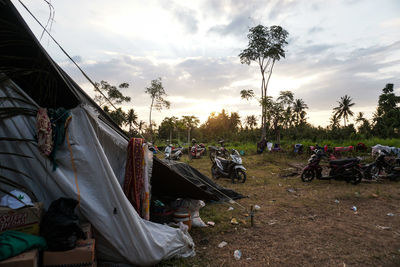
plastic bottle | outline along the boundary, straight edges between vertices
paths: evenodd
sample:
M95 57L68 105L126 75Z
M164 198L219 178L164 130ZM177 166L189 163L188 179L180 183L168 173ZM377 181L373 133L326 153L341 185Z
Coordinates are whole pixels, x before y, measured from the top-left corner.
M240 260L240 259L242 255L241 251L239 250L235 250L234 252L234 256L236 260Z

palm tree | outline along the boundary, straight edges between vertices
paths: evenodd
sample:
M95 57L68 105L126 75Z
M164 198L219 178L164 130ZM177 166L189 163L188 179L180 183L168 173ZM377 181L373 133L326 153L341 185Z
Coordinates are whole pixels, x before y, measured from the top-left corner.
M190 132L192 128L197 127L200 122L200 120L196 117L192 115L193 116L182 116L182 122L184 126L185 126L188 131L188 136L187 141L189 145L190 142Z
M291 120L292 114L292 105L294 100L294 96L292 92L290 91L281 91L277 100L281 105L283 109L283 126L286 127L290 127L292 122Z
M366 119L364 118L364 114L363 112L359 112L357 115L356 119L356 123L363 123Z
M129 133L133 132L132 131L133 125L137 125L137 121L138 117L134 110L135 109L129 109L126 115L126 119L125 123L129 128Z
M330 123L331 123L330 125L332 130L338 128L339 128L339 118L335 115L334 111L330 119Z
M238 128L242 128L239 114L236 112L231 112L231 114L229 118L229 124L230 130L236 132Z
M245 121L246 126L248 126L251 130L255 127L257 126L257 120L255 115L248 115L250 116L246 116Z
M355 115L354 114L350 109L351 107L355 105L355 103L352 103L352 101L351 97L346 94L346 95L340 98L340 101L336 101L339 103L339 106L334 108L333 110L335 111L335 116L339 119L343 117L344 121L344 127L346 127L346 121L348 121L348 117L351 116Z
M293 119L295 122L297 126L305 121L306 112L305 109L308 109L308 107L302 99L296 99L293 103Z
M142 120L140 120L137 124L138 128L138 132L141 134L143 129L145 128L145 124L147 124Z
M172 133L175 127L176 121L177 123L178 118L174 116L170 117L168 117L164 118L164 121L168 127L169 131L169 143L172 143Z

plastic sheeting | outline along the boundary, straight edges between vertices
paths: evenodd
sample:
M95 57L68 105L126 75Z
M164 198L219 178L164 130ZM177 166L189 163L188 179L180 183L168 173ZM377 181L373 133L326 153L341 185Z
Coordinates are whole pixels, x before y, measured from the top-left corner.
M185 163L169 160L161 160L154 157L153 170L153 176L151 181L152 185L152 194L161 197L174 199L179 198L189 198L207 201L227 201L231 199L239 199L244 197L244 196L231 189L225 188L217 184L196 169Z
M126 152L121 145L116 145L114 141L118 139L120 144L126 143L125 139L115 133L104 124L93 118L93 113L89 113L85 108L80 106L71 110L72 118L68 128L68 133L77 173L81 201L79 208L80 213L89 220L99 234L96 238L98 259L120 262L126 262L139 265L153 265L161 260L175 256L185 257L194 255L194 245L190 235L177 229L147 221L140 218L125 196L120 185L125 164ZM77 198L77 189L68 146L66 141L58 150L56 156L58 168L52 172L52 164L48 158L41 155L34 142L2 141L0 151L17 153L30 156L33 158L23 158L16 156L0 155L2 164L29 174L30 178L5 170L1 170L1 175L15 179L15 181L27 186L47 208L53 200L63 197ZM17 116L0 121L0 136L18 138L34 139L35 131L35 117L23 116ZM14 84L10 82L0 85L0 97L9 96L30 98ZM1 100L0 107L22 106L33 108L19 101ZM19 90L19 94L14 93Z

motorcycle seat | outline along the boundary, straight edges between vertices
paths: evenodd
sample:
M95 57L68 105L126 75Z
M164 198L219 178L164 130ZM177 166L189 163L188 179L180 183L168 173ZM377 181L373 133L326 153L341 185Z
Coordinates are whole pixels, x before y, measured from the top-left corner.
M347 158L347 159L331 160L329 163L329 165L343 165L354 162L358 162L360 160L357 158Z

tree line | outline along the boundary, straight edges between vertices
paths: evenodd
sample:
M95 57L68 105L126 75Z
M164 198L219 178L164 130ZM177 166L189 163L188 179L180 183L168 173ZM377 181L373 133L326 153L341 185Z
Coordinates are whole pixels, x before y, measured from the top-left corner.
M145 88L145 93L149 95L151 99L148 122L140 120L134 110L130 108L126 113L118 106L125 102L130 102L130 98L123 95L119 89L125 89L129 87L129 83L123 83L118 86L113 86L104 80L96 84L96 95L95 100L114 121L125 130L128 136L140 136L152 141L161 141L173 143L190 142L190 138L196 138L205 142L214 142L221 139L244 142L252 141L256 142L265 138L280 143L281 138L289 140L317 140L330 139L334 140L355 139L375 137L390 138L399 137L400 119L400 110L398 106L400 97L395 95L392 84L387 84L379 97L377 109L371 120L365 119L363 111L356 114L355 123L347 124L350 117L355 117L352 108L355 104L350 96L346 95L337 100L338 106L333 108L330 123L327 127L314 126L307 122L307 112L308 106L303 99L295 98L291 91L281 91L275 100L266 94L275 64L281 59L286 57L284 48L287 44L288 31L279 26L268 27L260 25L249 29L248 40L248 46L239 55L240 63L250 65L253 61L258 65L261 75L261 90L258 99L261 109L261 115L250 115L243 118L236 112L230 112L223 110L218 113L211 113L207 120L201 124L199 119L193 115L165 117L158 127L152 120L152 114L153 108L159 111L164 108L170 108L170 102L165 99L167 95L160 78L151 81L150 86ZM248 100L257 97L253 89L245 89L240 92L241 99ZM339 124L343 118L343 125Z

